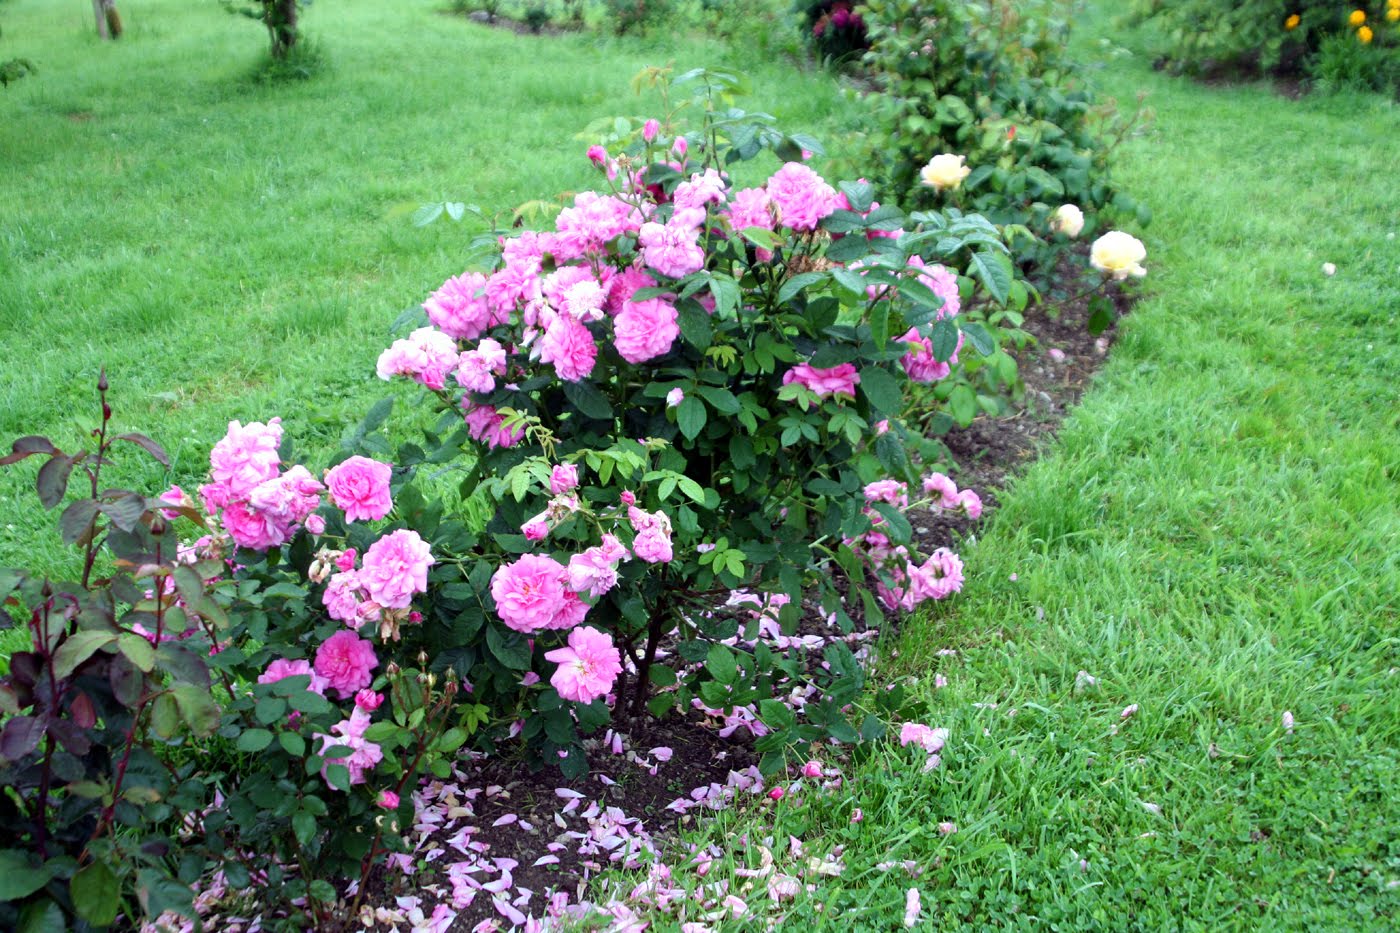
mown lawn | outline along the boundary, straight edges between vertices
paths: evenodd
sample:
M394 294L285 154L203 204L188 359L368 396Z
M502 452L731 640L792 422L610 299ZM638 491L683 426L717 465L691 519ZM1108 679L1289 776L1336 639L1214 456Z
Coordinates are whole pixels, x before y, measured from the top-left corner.
M941 768L921 774L915 753L892 748L851 769L847 793L712 819L704 834L740 859L758 857L734 835L800 837L813 855L843 844L846 870L791 907L786 928L895 929L911 886L921 890L926 928L1016 926L1062 929L1386 929L1395 926L1400 887L1400 341L1400 178L1393 169L1400 110L1377 97L1284 99L1265 86L1210 88L1165 77L1086 40L1083 54L1105 58L1102 87L1125 100L1144 87L1159 117L1155 132L1123 150L1123 187L1154 207L1146 289L1094 391L964 554L968 589L887 644L879 681L916 677L932 724L952 729ZM502 207L589 182L574 133L594 117L647 109L627 96L627 79L645 63L736 64L756 78L756 106L834 143L850 106L827 79L699 39L667 37L666 44L516 37L438 15L432 1L316 3L307 21L331 61L331 72L303 85L264 87L246 80L263 36L210 3L126 0L129 39L103 48L87 36L87 10L25 0L1 6L7 50L26 40L44 72L1 93L0 438L36 431L76 438L99 365L111 370L119 418L166 440L177 458L176 479L191 482L226 420L283 416L301 449L324 447L381 392L372 371L390 319L460 267L465 231L447 224L416 230L406 216L419 202L445 196ZM0 474L0 563L63 564L26 484L32 468ZM1101 17L1084 25L1091 38L1109 28ZM908 859L919 874L878 866ZM1098 684L1076 692L1080 669Z
M1157 130L1122 153L1123 185L1153 207L1146 290L1093 390L1042 458L1015 484L976 545L963 550L971 581L962 596L907 624L879 681L912 675L928 701L927 723L952 729L940 769L920 774L921 753L893 748L853 771L847 795L774 808L757 818L719 821L701 840L796 835L816 854L844 844L847 871L798 903L787 924L894 929L911 886L920 889L926 928L1167 929L1393 929L1400 911L1400 388L1400 179L1391 166L1400 110L1382 98L1345 96L1286 101L1265 85L1213 88L1154 74L1141 59L1110 57L1092 38L1108 26L1102 18L1087 24L1082 54L1107 59L1102 88L1126 101L1143 88L1158 113ZM1079 670L1097 678L1096 687L1075 691ZM913 861L918 877L879 862Z
M443 14L444 0L338 0L309 7L303 23L328 62L328 71L307 82L267 86L252 79L267 40L260 24L227 14L215 0L124 0L127 35L103 45L91 33L91 10L42 0L18 0L0 5L1 53L34 59L41 73L10 86L0 97L0 341L0 441L33 432L75 444L92 422L98 367L108 367L119 423L152 434L171 448L176 481L193 484L207 467L207 451L231 419L262 420L281 414L299 450L326 452L387 388L373 374L394 318L466 266L471 231L448 222L417 229L409 216L423 202L451 198L507 214L520 203L595 184L577 134L598 117L655 113L656 96L634 97L628 83L645 66L743 68L756 89L741 105L838 145L853 108L824 75L746 54L700 35L657 34L646 39L520 36ZM19 561L62 567L63 553L29 488L35 465L0 471L0 566ZM162 475L147 470L127 478L157 484Z

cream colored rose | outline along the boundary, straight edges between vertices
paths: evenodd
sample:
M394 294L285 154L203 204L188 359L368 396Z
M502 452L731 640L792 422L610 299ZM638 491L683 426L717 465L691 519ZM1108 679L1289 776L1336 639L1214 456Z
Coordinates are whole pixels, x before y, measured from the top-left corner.
M1077 238L1084 226L1084 216L1082 212L1077 206L1070 204L1063 204L1052 214L1049 225L1052 231L1062 233L1070 238Z
M1147 273L1141 263L1146 257L1146 247L1135 237L1120 231L1111 231L1099 237L1091 247L1090 262L1094 268L1111 275L1115 280L1121 280L1130 276L1141 277Z
M922 168L920 175L922 182L940 191L958 188L971 171L965 164L965 156L944 153L935 156Z

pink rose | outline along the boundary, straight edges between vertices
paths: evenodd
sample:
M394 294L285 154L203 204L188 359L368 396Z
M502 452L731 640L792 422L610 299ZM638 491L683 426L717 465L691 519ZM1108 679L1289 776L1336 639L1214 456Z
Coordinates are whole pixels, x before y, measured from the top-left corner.
M622 669L621 657L610 636L590 627L579 627L569 633L568 646L545 653L545 658L559 665L549 681L561 697L575 702L588 703L608 693Z
M807 363L802 363L785 373L782 381L784 385L797 381L819 397L823 398L834 395L855 398L855 386L861 381L855 366L850 363L841 364L835 367L823 369L815 368Z
M676 308L659 297L638 302L626 301L614 320L614 341L618 353L630 363L639 363L662 356L669 352L679 333Z
M551 558L527 553L512 563L500 566L492 576L491 589L497 612L506 626L517 631L529 633L539 630L567 627L565 598L566 590L566 575L564 566Z
M342 699L353 696L356 692L368 686L372 681L371 671L379 665L370 641L360 638L348 629L337 632L320 645L316 653L314 671L325 680L327 686L335 690Z
M779 222L784 226L801 231L810 231L815 229L822 219L834 212L837 207L837 192L809 167L795 162L788 162L771 177L767 184L767 193L777 207Z
M550 487L551 494L557 496L570 491L578 487L580 481L578 467L573 464L558 464L553 467L551 472Z
M399 795L393 791L385 789L381 791L376 800L376 805L385 810L395 810L399 807L400 801Z
M644 124L642 134L643 139L646 143L650 143L654 141L659 130L659 122L655 119L647 119Z
M355 706L359 709L369 712L373 712L378 709L383 702L384 695L367 689L357 691L354 698Z
M407 608L415 594L426 592L428 568L436 562L431 554L429 545L415 531L400 529L379 539L366 550L359 573L360 584L373 601L384 607L399 609Z
M541 361L553 364L560 379L569 382L577 382L589 376L593 371L597 354L597 346L591 333L583 324L571 317L560 314L549 324L539 345Z
M335 505L344 511L348 521L383 519L390 511L392 506L390 490L392 466L361 456L352 456L327 472L326 484Z
M271 662L265 670L257 679L258 684L270 684L292 676L308 675L311 679L307 689L323 696L327 685L325 680L313 670L311 664L305 660L289 660L279 659Z

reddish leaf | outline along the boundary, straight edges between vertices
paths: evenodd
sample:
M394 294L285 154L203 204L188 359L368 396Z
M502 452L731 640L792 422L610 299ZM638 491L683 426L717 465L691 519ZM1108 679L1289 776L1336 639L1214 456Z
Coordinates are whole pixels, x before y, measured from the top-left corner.
M46 437L35 436L25 436L14 441L12 445L12 453L0 459L0 465L6 465L36 454L44 454L53 455L59 452Z
M39 471L36 481L36 488L41 502L45 508L52 509L61 501L66 491L69 478L75 459L56 453Z
M71 702L69 712L74 722L82 729L90 729L96 724L96 711L92 700L85 692L79 692L76 698Z
M36 749L46 730L43 722L32 717L20 716L8 720L0 734L0 758L10 763L17 762Z
M61 516L59 524L62 538L65 543L72 544L86 538L91 531L98 506L96 502L90 499L83 499L74 502L67 507Z
M139 433L133 432L119 435L114 439L124 440L137 445L147 451L150 455L164 466L170 468L170 461L168 455L161 445L149 437Z
M86 756L91 749L92 743L85 730L81 728L72 720L62 719L56 719L49 725L49 733L68 751L74 755L80 757Z

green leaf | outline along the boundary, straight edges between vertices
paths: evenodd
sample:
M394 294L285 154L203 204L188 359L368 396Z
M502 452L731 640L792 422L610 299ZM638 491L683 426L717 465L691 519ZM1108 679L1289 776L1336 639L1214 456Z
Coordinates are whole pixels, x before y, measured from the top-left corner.
M1013 278L1009 260L1005 255L985 250L971 254L970 269L980 279L987 290L999 304L1003 304L1007 302Z
M737 678L737 664L734 656L730 649L722 645L715 644L710 646L705 663L706 669L717 682L728 685L733 684Z
M258 728L244 730L239 736L236 742L236 747L241 751L249 753L258 753L267 748L273 740L273 735L269 730Z
M702 353L709 348L713 340L713 332L710 317L704 310L693 302L682 302L677 309L678 317L677 321L681 334L685 341ZM735 296L737 300L737 285L735 285Z
M587 417L599 420L610 420L613 416L613 410L607 398L588 380L578 382L564 382L563 387L565 396L576 409Z
M948 400L949 410L958 423L965 426L971 423L976 416L978 408L975 391L968 384L960 384L954 388Z
M732 277L724 275L714 275L710 282L710 289L716 303L716 315L723 317L728 316L730 312L738 309L740 302L740 289L738 284ZM694 343L687 337L687 341ZM704 345L708 347L709 341Z
M948 362L957 350L959 331L958 324L951 318L945 317L935 321L932 328L931 341L933 358L939 362Z
M886 732L886 726L878 717L871 713L865 716L859 732L860 738L865 741L873 741L883 737Z
M847 200L853 211L862 213L868 211L873 201L874 193L874 186L865 180L853 182L847 181L841 181L838 185L841 192L846 195Z
M860 374L860 388L873 407L887 415L897 415L904 409L904 397L898 380L887 371L877 366L868 366Z
M115 921L119 908L119 881L106 863L97 861L79 870L70 881L70 893L75 911L82 919L95 926L101 927L110 925Z
M983 325L977 322L969 322L960 325L962 332L972 344L981 356L991 356L996 350L995 342Z
M778 304L787 304L802 290L812 285L827 280L828 274L819 272L809 272L794 276L786 281L778 292Z
M885 518L886 522L885 531L893 544L908 544L912 536L912 527L907 518L894 506L885 502L872 502L869 507Z
M65 933L70 928L58 903L51 900L43 899L27 903L20 915L17 933Z
M156 697L150 706L151 714L151 725L156 734L163 739L172 739L179 733L181 722L180 711L173 695L169 693L165 693Z
M765 724L776 732L789 732L796 728L797 723L793 711L786 704L774 699L764 699L759 703L760 717Z
M737 414L743 406L729 389L714 386L702 385L696 387L696 392L706 400L719 414L732 415Z
M704 403L694 396L684 398L677 410L677 423L683 435L690 440L694 440L704 428L707 420L707 413Z
M530 648L526 638L522 634L498 625L488 625L486 635L487 647L495 658L504 666L512 670L527 670L530 664Z
M280 745L286 753L294 757L301 757L305 755L306 749L306 742L302 736L293 732L281 732L277 737Z
M187 725L194 734L201 737L211 735L221 724L221 709L209 691L192 684L182 683L174 686L172 692L181 715Z
M0 850L0 901L15 901L24 898L43 887L53 875L52 863L41 865L36 854L14 849Z
M140 671L149 673L155 665L156 653L150 641L140 635L133 633L123 633L118 637L119 649Z
M305 810L298 810L292 817L292 825L295 836L303 847L309 846L316 836L316 821L314 815Z
M82 664L99 650L116 642L119 636L115 632L97 631L79 631L67 637L55 653L53 663L53 672L56 678L67 678Z

